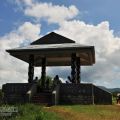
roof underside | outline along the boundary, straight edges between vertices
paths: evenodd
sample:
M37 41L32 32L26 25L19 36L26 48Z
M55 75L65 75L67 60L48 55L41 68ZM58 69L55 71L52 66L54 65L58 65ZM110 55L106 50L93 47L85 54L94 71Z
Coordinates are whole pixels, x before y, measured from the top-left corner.
M41 58L46 57L47 63L46 65L49 66L70 66L71 64L71 55L72 53L76 53L77 56L80 57L81 65L91 65L95 63L95 54L94 47L92 46L86 46L74 43L65 43L61 44L48 44L44 45L42 44L34 45L30 45L26 47L19 48L8 50L6 51L8 52L13 56L26 62L29 63L29 55L34 55L35 66L41 66Z

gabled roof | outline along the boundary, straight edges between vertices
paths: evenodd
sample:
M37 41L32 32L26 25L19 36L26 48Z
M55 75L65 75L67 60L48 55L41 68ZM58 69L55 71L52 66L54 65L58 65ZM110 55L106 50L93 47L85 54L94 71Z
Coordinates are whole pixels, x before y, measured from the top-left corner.
M72 40L63 36L58 34L54 32L52 32L50 33L35 41L31 43L31 45L35 45L46 44L56 44L69 43L74 43L76 42Z

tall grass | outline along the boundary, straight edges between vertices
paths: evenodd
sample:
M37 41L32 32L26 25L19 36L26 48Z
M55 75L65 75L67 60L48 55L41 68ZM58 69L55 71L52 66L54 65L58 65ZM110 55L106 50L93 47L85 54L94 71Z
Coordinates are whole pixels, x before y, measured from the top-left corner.
M26 104L22 105L14 105L18 107L18 111L17 115L16 115L8 119L11 120L61 120L61 116L60 118L56 113L52 112L48 111L50 112L46 112L43 108L43 106L31 104ZM2 117L0 119L1 120L4 118Z
M29 104L26 104L22 105L13 105L18 107L18 111L19 111L17 115L9 119L10 120L120 120L120 106L114 105L72 105L62 106L58 106L46 107L48 108L39 105ZM1 117L0 120L3 120Z
M120 106L116 105L73 105L71 106L63 106L61 109L61 106L57 109L53 107L54 110L58 112L56 113L60 113L60 112L64 113L63 110L65 111L66 115L62 117L68 116L68 118L66 120L68 119L71 120L75 120L75 119L79 120L83 119L81 120L120 120ZM57 111L59 108L59 112ZM69 118L69 116L71 116L70 119Z

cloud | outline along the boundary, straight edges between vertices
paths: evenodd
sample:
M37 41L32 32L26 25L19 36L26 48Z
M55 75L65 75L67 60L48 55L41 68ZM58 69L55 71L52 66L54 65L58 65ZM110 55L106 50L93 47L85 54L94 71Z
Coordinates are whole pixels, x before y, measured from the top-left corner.
M24 6L23 9L22 9L25 15L28 16L33 17L38 20L44 19L45 20L49 22L50 23L59 23L59 24L66 20L70 20L77 16L79 12L79 10L73 5L67 7L63 5L62 6L58 5L53 5L52 3L48 3L44 2L44 3L37 2L30 0L16 0L17 4L20 6ZM24 2L24 5L23 4Z
M5 48L3 49L13 48L18 46L23 43L24 43L25 40L28 40L29 42L33 41L33 40L38 38L40 36L38 36L40 33L40 25L38 24L33 24L30 22L25 22L24 24L20 25L18 29L16 30L11 31L9 34L7 34L4 36L0 38L0 45L1 49Z
M97 47L96 51L100 56L103 52L106 55L110 54L116 50L119 49L120 42L119 41L119 37L115 37L113 34L113 30L110 30L109 27L109 22L105 21L100 23L101 24L95 25L97 26L93 25L85 24L85 23L81 21L77 21L76 20L72 21L67 21L63 23L59 29L59 30L55 31L66 36L68 36L73 39L75 39L77 43L84 44L93 45Z
M78 43L88 45L93 45L95 46L96 56L96 64L92 66L88 67L82 67L82 81L87 82L91 82L97 85L104 85L107 87L120 87L120 84L111 84L114 83L120 83L119 81L120 75L120 67L119 69L120 63L119 61L120 57L120 37L114 35L114 31L109 28L109 21L104 21L100 23L97 25L87 24L83 21L73 19L81 12L73 5L67 7L63 5L62 6L58 5L54 5L51 3L40 3L36 2L33 0L17 0L18 4L21 6L24 13L27 16L33 17L40 20L43 19L49 23L55 23L59 24L59 28L54 31L58 33L76 41ZM24 24L20 26L17 30L12 31L8 34L0 38L0 58L1 56L0 65L0 80L5 82L4 83L8 82L8 77L11 82L15 80L19 81L20 80L26 81L27 77L27 64L24 64L24 62L17 60L6 53L4 50L8 48L13 48L22 45L27 44L33 40L34 40L40 36L40 29L41 25L37 24L33 24L29 22L25 22ZM65 80L67 77L70 73L70 68L48 68L47 73L50 75L55 76L57 73L60 77L62 76ZM11 74L13 74L12 76L11 78ZM39 70L36 71L40 72Z
M29 39L34 40L38 38L38 36L39 32L40 34L40 24L37 24L35 25L29 22L25 22L22 26L19 27L18 32L20 36L24 36L27 40L31 40Z
M120 39L119 37L115 37L113 33L114 31L109 29L109 22L107 21L102 22L95 26L95 25L86 24L82 21L78 21L75 20L71 21L66 21L63 23L62 23L60 27L56 32L70 38L74 40L78 43L88 45L93 45L95 46L96 56L96 64L91 67L83 67L82 70L82 80L84 81L91 82L98 85L103 85L105 83L104 85L108 85L106 86L109 87L113 87L113 84L111 84L111 81L119 81L120 75L120 73L116 72L115 69L116 67L117 69L119 65L120 66L119 58L120 60ZM118 86L120 87L119 85L116 86Z
M24 62L10 56L5 50L7 49L19 47L21 44L25 44L26 41L29 41L26 43L29 43L35 39L39 38L40 30L40 25L36 24L32 24L31 22L25 22L25 23L21 25L18 29L14 30L2 37L0 37L0 68L0 85L4 83L13 82L27 82L27 73L28 65Z

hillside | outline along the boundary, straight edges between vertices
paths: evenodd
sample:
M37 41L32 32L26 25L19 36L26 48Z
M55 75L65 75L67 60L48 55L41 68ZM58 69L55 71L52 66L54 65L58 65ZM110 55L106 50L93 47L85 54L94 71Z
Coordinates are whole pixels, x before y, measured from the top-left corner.
M104 90L112 93L115 92L120 92L120 88L107 88L103 86L97 86L100 88Z

